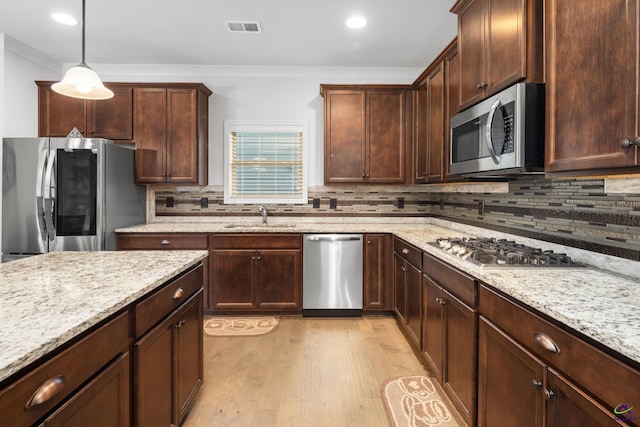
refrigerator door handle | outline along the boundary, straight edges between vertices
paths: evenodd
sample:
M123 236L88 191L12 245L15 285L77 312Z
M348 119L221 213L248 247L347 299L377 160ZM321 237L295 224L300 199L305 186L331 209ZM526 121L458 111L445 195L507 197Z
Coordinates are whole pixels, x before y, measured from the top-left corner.
M36 199L36 214L41 240L46 241L47 239L47 235L45 221L45 209L43 197L44 177L46 170L47 155L46 157L46 151L39 156L36 171L36 187L35 191Z
M54 240L56 235L54 223L54 200L52 192L52 182L54 170L53 169L56 155L55 150L50 150L44 178L43 199L43 210L46 233L50 241Z

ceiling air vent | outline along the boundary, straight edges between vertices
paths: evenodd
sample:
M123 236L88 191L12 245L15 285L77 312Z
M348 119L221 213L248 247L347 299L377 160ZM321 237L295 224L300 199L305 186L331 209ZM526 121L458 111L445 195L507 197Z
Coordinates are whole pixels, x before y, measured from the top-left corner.
M226 27L228 31L235 33L262 33L262 29L259 21L224 21Z

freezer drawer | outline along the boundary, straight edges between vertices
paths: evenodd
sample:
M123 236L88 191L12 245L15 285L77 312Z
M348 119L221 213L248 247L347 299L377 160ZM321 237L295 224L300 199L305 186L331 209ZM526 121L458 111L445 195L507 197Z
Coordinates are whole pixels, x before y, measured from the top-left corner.
M304 236L303 259L303 315L361 315L363 306L363 234L308 234Z

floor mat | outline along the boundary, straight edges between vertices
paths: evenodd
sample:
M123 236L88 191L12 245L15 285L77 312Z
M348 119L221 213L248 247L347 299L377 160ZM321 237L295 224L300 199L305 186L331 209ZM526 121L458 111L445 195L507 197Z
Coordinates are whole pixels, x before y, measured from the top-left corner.
M425 427L429 426L452 427L462 427L467 425L461 418L446 396L443 390L435 378L420 376L410 376L390 379L383 386L382 395L392 427Z
M275 317L261 317L247 316L243 317L223 316L204 318L204 331L206 335L215 336L256 336L268 334L273 331L277 327L279 320Z

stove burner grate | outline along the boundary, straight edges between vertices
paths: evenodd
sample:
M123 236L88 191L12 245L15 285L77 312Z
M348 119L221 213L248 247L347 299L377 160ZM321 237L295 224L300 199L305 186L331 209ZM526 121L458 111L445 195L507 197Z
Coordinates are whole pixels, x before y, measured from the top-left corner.
M570 257L563 253L554 253L553 251L530 247L511 240L491 238L466 238L442 238L431 244L461 258L480 266L522 266L575 267L581 265L572 261Z

